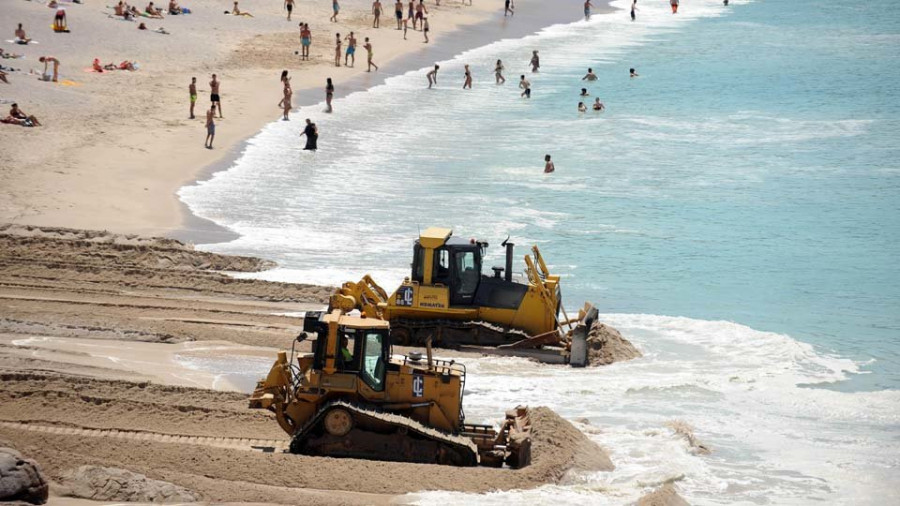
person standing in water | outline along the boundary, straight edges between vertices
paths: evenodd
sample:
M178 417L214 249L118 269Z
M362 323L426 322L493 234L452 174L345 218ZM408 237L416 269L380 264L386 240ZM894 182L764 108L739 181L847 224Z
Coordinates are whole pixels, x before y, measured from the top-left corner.
M328 77L326 83L326 102L327 108L325 112L329 113L333 112L332 103L335 88L332 81L332 78Z
M630 13L631 21L634 22L636 18L635 11L638 10L636 6L637 0L633 0Z
M464 73L465 78L463 86L463 89L467 89L465 88L471 89L472 87L472 79L470 69L468 64L464 65L465 72Z
M670 4L672 9L672 14L677 14L678 9L679 5L679 0L670 0Z
M373 61L373 57L374 53L373 51L373 47L368 37L366 37L364 47L367 51L367 63L368 65L367 72L371 72L371 68L374 67L377 72L378 67Z
M349 35L345 39L348 43L344 59L344 66L355 66L355 51L357 43L354 32L351 31ZM352 63L351 65L347 65L348 59L351 59Z
M435 64L434 69L427 73L426 77L427 77L429 85L428 86L429 89L437 85L437 81L436 77L439 69L439 65Z
M196 81L196 77L193 77L189 86L190 106L190 119L195 119L194 111L195 105L197 98Z
M205 147L208 149L213 149L213 146L212 146L215 134L215 124L214 120L215 112L215 104L213 104L207 113L206 118L206 123L207 135L205 143Z
M532 66L532 72L535 73L539 72L540 65L540 61L539 57L538 52L537 50L533 50L533 55L530 61L530 65Z
M552 161L551 160L551 155L547 154L546 156L545 154L545 164L544 173L552 173L555 171L555 167Z
M524 90L523 91L520 96L526 98L530 99L531 95L531 91L530 82L525 79L525 75L521 75L520 78L519 88Z
M584 102L579 102L577 108L579 113L583 113L587 111L587 107L585 106Z
M596 98L594 103L592 107L594 111L596 111L601 112L605 110L605 105L601 102L599 97L597 98Z
M218 106L219 116L220 119L223 118L222 111L221 102L219 93L220 81L217 80L216 74L212 74L212 78L210 82L211 93L210 97L213 107Z
M505 79L502 74L504 67L501 60L498 59L495 68L495 74L496 84L505 84Z
M303 131L300 135L302 136L306 136L306 146L302 149L306 150L317 151L317 145L318 131L316 125L308 118L304 121L306 121L306 125Z
M586 0L584 3L584 11L585 21L590 20L591 16L591 12L592 4L590 0Z
M589 68L587 74L582 78L583 82L585 80L592 81L596 81L598 78L593 72L592 68Z

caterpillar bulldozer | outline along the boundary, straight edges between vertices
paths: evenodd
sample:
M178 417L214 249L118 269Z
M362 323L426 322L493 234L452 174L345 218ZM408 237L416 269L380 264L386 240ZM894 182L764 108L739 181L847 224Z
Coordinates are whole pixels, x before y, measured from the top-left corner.
M356 310L369 317L390 321L392 341L401 345L417 345L432 337L435 346L533 358L547 363L567 363L581 368L588 362L587 334L597 317L597 310L588 302L571 320L563 307L559 276L551 274L537 246L532 246L532 255L525 255L524 276L513 274L514 245L508 239L501 244L505 249L505 265L491 267L492 275L483 273L483 263L488 243L474 239L466 240L454 237L451 229L433 227L425 230L414 243L411 273L390 296L367 274L358 282L345 282L330 298L329 309Z
M286 351L281 351L266 378L259 382L249 401L250 408L271 410L283 430L291 436L290 452L310 455L466 466L478 465L519 468L529 465L531 458L531 425L527 408L521 406L509 411L500 427L466 423L462 404L467 370L463 364L432 358L431 347L427 346L427 358L416 352L393 356L389 323L384 320L345 315L339 308L328 312L308 312L304 319L304 331L294 344L315 335L311 353L299 354L295 364L293 347L290 360Z

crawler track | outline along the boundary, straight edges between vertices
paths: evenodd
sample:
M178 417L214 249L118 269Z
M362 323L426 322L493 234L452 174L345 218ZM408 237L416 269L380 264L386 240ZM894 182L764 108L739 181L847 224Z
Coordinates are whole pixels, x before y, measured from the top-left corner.
M97 438L110 438L114 439L205 446L209 447L276 452L285 451L290 443L286 440L237 438L175 435L143 431L112 429L96 429L73 426L57 425L41 423L0 422L0 427L36 432Z

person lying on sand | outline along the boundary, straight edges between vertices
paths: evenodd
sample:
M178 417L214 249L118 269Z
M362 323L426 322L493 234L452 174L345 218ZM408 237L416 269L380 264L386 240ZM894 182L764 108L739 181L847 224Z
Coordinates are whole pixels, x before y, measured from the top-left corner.
M7 79L7 73L0 70L0 81L1 81L7 84L10 84L8 80Z
M1 48L0 49L0 58L7 59L15 59L22 58L25 56L21 54L9 53L7 52Z
M93 71L100 73L104 73L104 66L102 66L99 59L95 58L93 61L92 66ZM109 65L105 66L109 68ZM105 70L109 70L108 68Z
M32 40L27 37L26 33L23 28L23 24L19 23L17 28L15 32L16 43L21 44L28 44Z
M163 17L162 12L153 5L155 4L151 1L145 8L145 12L149 17L157 19L162 19Z
M53 62L53 69L52 82L58 82L58 71L60 63L58 59L52 56L41 56L38 61L44 63L44 68L43 75L46 75L48 72L48 67L49 63Z
M254 17L251 13L247 12L242 12L239 8L237 0L236 2L235 0L233 9L231 13L231 14L235 16Z

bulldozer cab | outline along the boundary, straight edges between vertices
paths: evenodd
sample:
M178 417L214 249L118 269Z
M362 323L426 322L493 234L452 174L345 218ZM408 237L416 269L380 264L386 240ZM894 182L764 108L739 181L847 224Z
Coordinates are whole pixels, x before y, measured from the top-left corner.
M385 375L391 352L390 346L388 323L381 320L360 318L334 314L330 314L320 317L322 313L310 312L304 325L305 332L317 332L318 337L314 345L313 369L327 374L356 375L374 392L383 392L385 385ZM329 324L336 324L336 333L329 332Z
M416 242L414 248L414 257L412 279L425 286L442 285L448 288L449 305L472 305L480 282L482 261L484 250L484 244L479 242L470 242L450 237L445 240L442 245L436 248L429 248L422 245L422 240Z

